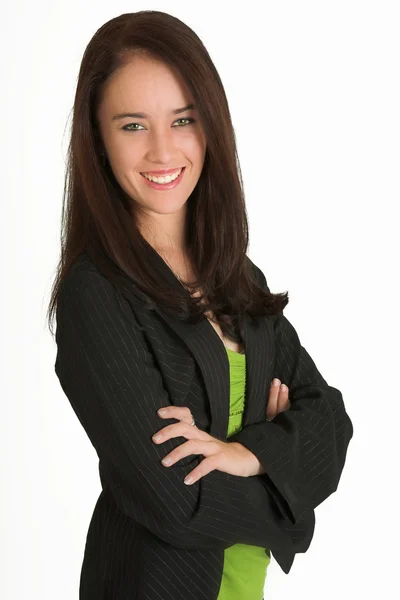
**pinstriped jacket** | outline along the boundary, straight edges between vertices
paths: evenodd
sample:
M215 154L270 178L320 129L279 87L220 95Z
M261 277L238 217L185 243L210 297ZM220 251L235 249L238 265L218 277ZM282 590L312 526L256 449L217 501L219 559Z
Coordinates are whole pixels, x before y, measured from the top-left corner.
M325 381L285 315L263 317L256 322L244 316L246 364L246 401L242 430L228 440L242 443L258 457L266 473L245 478L214 470L188 487L182 480L204 457L192 454L166 469L160 460L187 439L179 436L158 445L151 440L154 432L177 420L159 418L156 409L170 404L189 407L199 428L216 438L226 441L229 413L229 363L223 343L206 317L198 325L182 322L156 305L152 310L121 296L85 253L81 255L63 283L56 314L56 354L55 371L62 388L98 455L101 490L88 528L79 585L79 600L216 600L220 588L225 548L240 542L267 548L285 573L289 573L296 554L307 552L316 526L314 509L337 489L354 427L345 409L341 392ZM266 422L265 412L270 384L275 376L288 385L291 409ZM173 287L181 284L162 258L155 251L159 267ZM257 281L268 290L264 273L252 262Z

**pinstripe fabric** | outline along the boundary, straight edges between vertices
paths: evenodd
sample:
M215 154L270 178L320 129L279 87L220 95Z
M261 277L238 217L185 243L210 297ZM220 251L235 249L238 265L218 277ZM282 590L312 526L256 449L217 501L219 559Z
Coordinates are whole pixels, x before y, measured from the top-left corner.
M246 403L242 431L228 439L242 442L258 456L267 471L264 475L245 478L214 471L188 487L182 480L203 458L190 455L167 469L159 461L187 438L177 437L158 445L151 440L153 433L176 420L159 418L155 410L166 405L189 406L199 428L226 442L229 413L229 363L223 343L206 318L196 325L181 322L159 307L151 310L118 294L84 253L63 282L57 312L55 372L65 393L97 453L102 489L89 524L80 581L80 600L216 600L221 582L224 550L237 542L268 548L285 573L289 572L296 553L307 551L313 536L315 521L314 508L336 490L353 430L339 391L327 385L285 317L266 317L255 323L244 316L246 359ZM289 384L292 408L271 422L264 421L267 392L274 375ZM174 286L181 285L162 258L154 251L160 272ZM255 275L266 286L262 273L254 264Z

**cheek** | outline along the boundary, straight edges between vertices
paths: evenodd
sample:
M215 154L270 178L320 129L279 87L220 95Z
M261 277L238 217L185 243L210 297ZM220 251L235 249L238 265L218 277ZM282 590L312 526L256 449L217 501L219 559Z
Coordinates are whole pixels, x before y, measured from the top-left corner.
M202 130L198 135L196 140L197 142L197 147L199 156L203 165L204 162L207 144L206 143L206 139L204 134Z
M126 173L134 171L136 169L136 165L139 167L143 160L143 152L139 144L121 144L113 149L113 151L110 157L110 161L116 171L120 173Z
M189 138L185 141L185 146L184 150L187 157L194 165L202 165L204 161L205 155L206 146L204 137L197 135Z

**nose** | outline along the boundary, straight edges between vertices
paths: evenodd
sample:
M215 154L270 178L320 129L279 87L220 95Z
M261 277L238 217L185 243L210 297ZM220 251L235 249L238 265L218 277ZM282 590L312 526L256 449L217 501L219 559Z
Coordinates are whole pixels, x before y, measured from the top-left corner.
M173 132L172 128L170 129L159 131L153 130L149 137L149 143L147 155L149 162L156 164L169 166L174 163L174 159L176 155L176 150L174 142Z

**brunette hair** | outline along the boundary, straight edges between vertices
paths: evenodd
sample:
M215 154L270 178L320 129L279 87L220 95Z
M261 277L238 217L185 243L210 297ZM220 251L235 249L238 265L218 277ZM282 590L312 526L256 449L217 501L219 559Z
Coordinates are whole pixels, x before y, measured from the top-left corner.
M85 50L81 63L74 102L71 135L68 151L61 219L61 250L47 314L50 331L62 282L79 256L84 252L123 295L128 292L143 300L157 303L180 319L199 321L208 310L215 316L225 336L241 342L239 318L245 310L253 317L279 314L288 303L288 292L272 295L262 274L247 256L248 240L248 226L242 179L234 132L227 100L221 79L203 43L190 27L174 16L161 11L145 10L121 15L108 21L97 30ZM185 238L197 276L195 288L203 291L203 296L191 297L182 286L171 286L156 267L154 250L140 233L133 208L133 201L117 182L108 163L104 165L100 155L104 150L98 125L97 112L104 84L113 72L127 63L136 53L162 61L178 71L191 91L206 137L206 151L203 169L197 184L188 199Z

